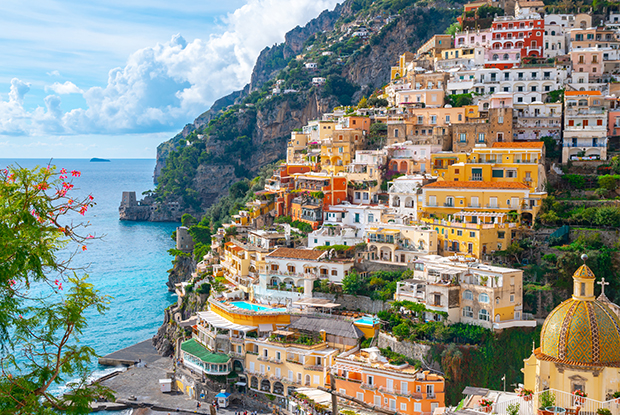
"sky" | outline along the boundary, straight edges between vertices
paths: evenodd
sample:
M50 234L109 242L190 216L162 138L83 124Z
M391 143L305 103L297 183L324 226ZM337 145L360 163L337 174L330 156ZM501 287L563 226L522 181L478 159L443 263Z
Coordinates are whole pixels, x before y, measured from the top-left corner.
M0 5L0 43L4 59L0 67L0 158L155 158L157 145L173 136L208 108L217 99L248 84L255 60L263 48L283 41L285 33L337 4L338 0L176 0L107 0L103 2L76 0L30 0L26 8L21 0L1 0Z

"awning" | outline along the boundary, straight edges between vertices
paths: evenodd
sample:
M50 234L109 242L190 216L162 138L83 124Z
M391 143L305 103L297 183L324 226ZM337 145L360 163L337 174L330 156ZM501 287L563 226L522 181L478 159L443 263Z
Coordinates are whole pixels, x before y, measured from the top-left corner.
M235 385L240 386L247 386L247 383L245 382L236 382Z
M303 299L298 301L293 302L293 305L307 306L312 307L333 308L341 306L339 304L331 303L330 301L325 299L312 298Z
M207 311L205 312L198 312L197 314L199 318L207 322L211 325L217 328L222 329L235 330L243 332L253 331L257 328L252 326L247 326L234 323L222 317L218 314L212 311Z
M273 324L259 324L259 332L262 332L273 331Z
M276 330L275 332L274 330L272 334L285 336L289 336L295 334L295 332L284 330Z

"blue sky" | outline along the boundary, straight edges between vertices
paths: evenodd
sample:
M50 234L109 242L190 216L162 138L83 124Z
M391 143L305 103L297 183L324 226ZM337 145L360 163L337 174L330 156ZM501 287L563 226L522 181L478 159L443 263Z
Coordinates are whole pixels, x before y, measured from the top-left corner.
M81 0L30 0L27 6L17 0L3 0L0 4L0 43L3 53L3 63L0 67L0 158L56 157L154 158L157 145L172 136L210 106L215 99L242 87L248 82L255 59L263 48L283 41L285 33L297 25L302 25L322 11L335 7L337 0L235 0L221 1L107 0L98 4Z

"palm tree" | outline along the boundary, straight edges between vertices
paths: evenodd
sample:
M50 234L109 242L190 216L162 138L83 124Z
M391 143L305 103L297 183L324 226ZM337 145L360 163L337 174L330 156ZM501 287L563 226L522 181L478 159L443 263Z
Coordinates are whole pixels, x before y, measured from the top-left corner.
M560 2L560 6L565 12L569 12L574 8L575 4L573 1L574 0L562 0L561 4Z

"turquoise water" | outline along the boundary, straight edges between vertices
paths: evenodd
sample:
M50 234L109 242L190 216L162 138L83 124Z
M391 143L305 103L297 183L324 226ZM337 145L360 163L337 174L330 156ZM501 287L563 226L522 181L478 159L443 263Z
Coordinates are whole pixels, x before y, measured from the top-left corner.
M243 301L238 301L234 302L231 302L232 305L238 308L251 311L263 311L267 310L272 311L285 311L285 309L283 308L273 308L265 306L262 306L250 303Z
M356 324L370 325L374 325L378 323L379 321L380 320L374 317L365 316L355 321Z
M97 205L89 210L85 217L77 216L76 220L90 220L89 233L104 237L100 240L95 240L89 245L88 250L77 255L74 266L88 266L87 272L90 276L90 281L104 294L112 296L110 309L104 316L93 312L88 314L89 325L81 338L82 343L92 346L99 355L104 355L152 337L163 322L163 310L177 298L170 294L165 285L172 258L166 251L175 245L170 236L177 225L173 223L123 222L118 220L118 212L122 191L135 190L138 196L144 191L154 188L152 175L156 160L113 160L109 163L92 163L87 160L75 159L55 159L52 163L70 170L79 170L82 174L80 178L75 178L76 195L92 194ZM25 167L33 167L39 164L46 165L49 160L22 159L18 160L0 159L0 168L15 163ZM96 376L106 368L98 366L95 362L92 366Z

